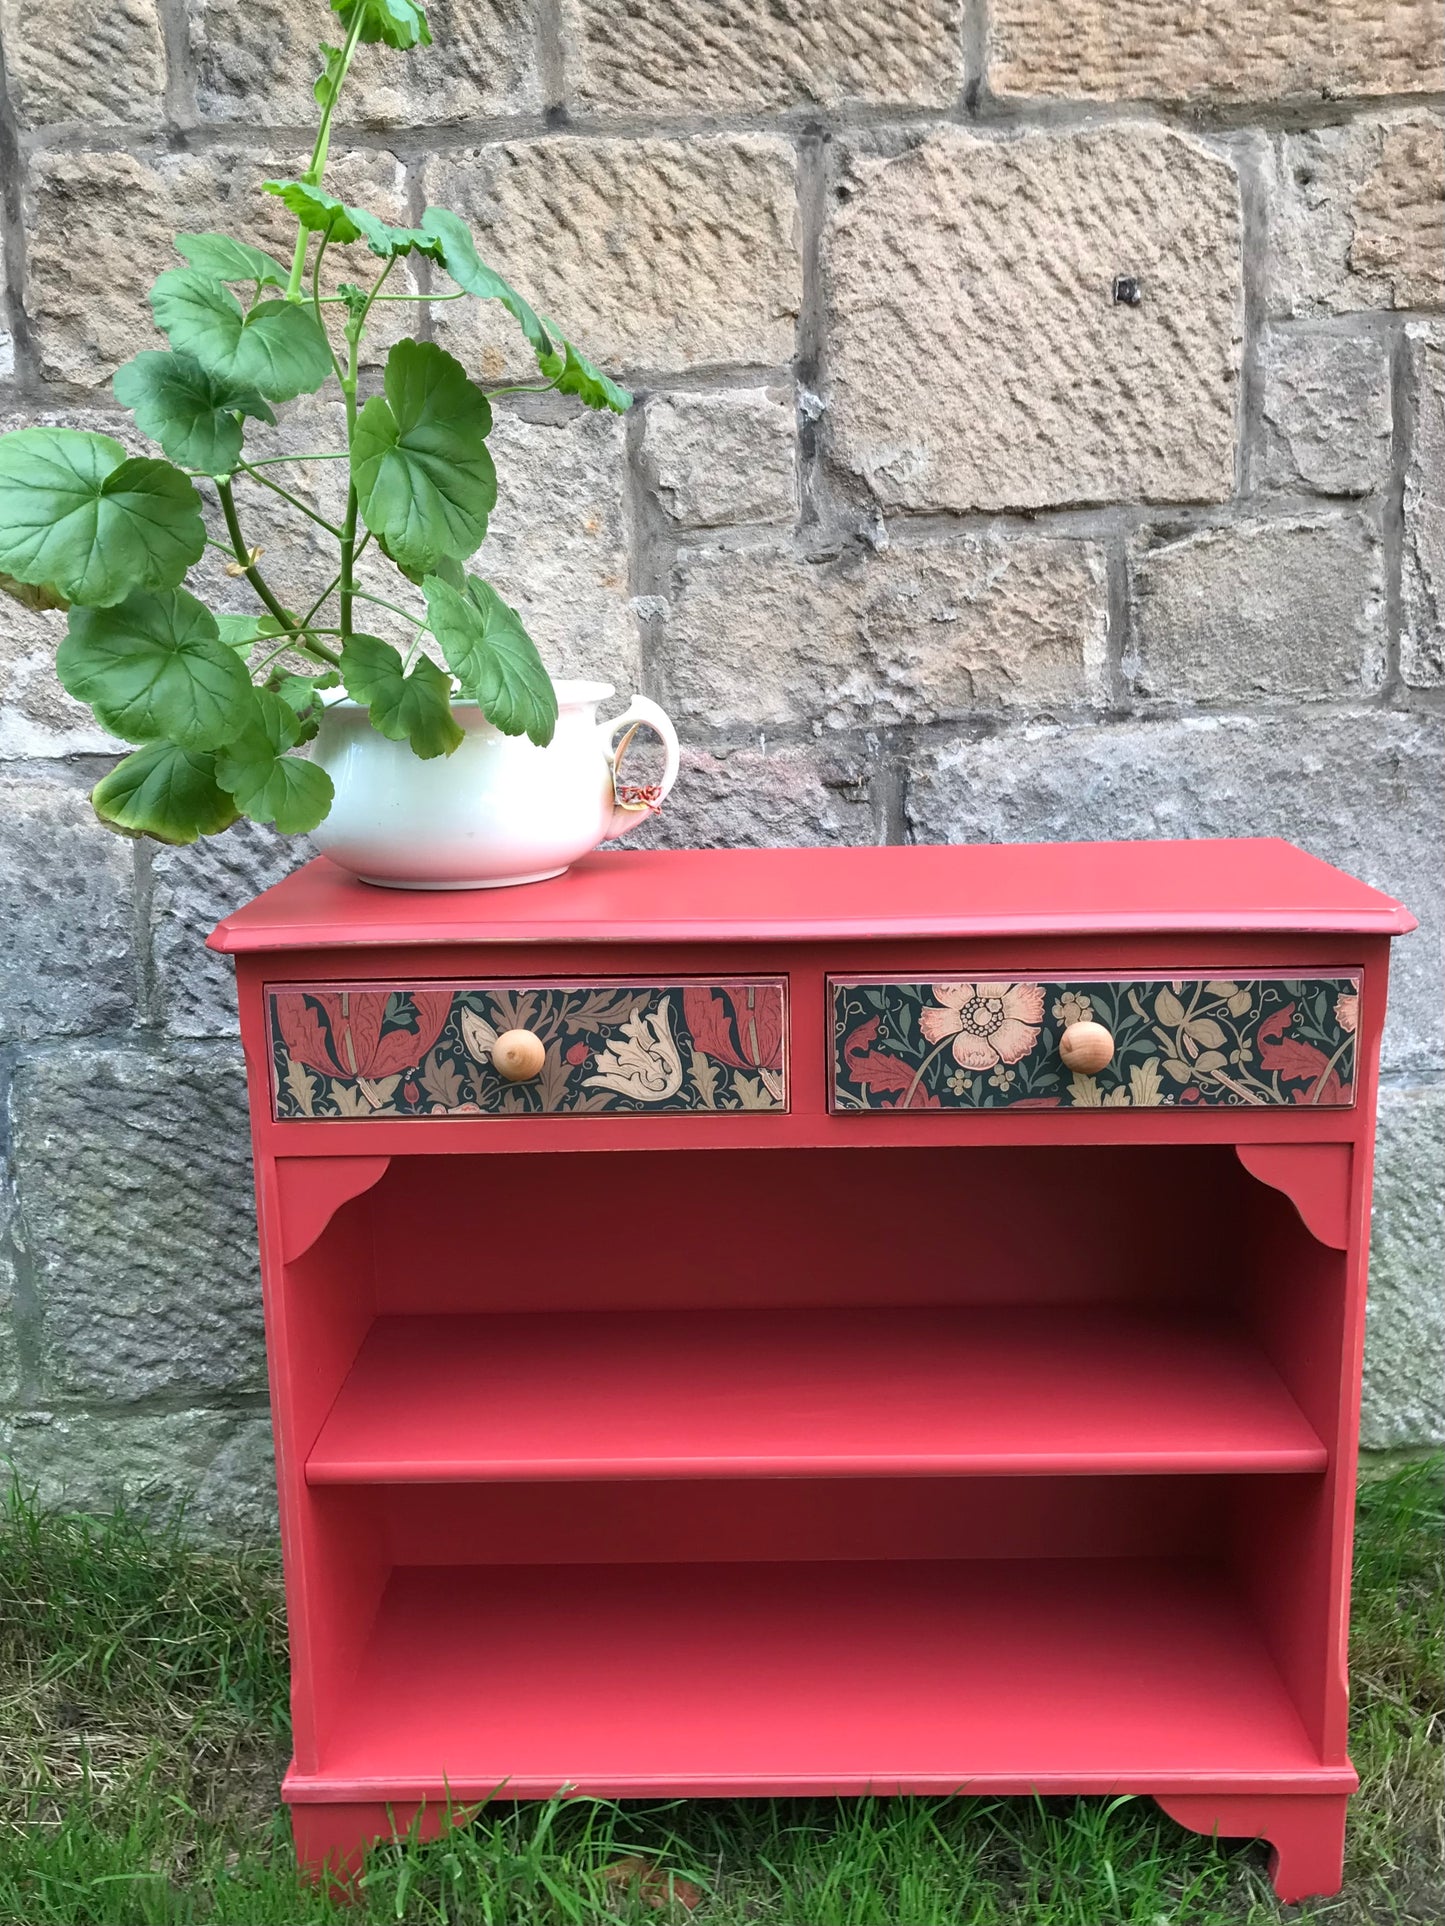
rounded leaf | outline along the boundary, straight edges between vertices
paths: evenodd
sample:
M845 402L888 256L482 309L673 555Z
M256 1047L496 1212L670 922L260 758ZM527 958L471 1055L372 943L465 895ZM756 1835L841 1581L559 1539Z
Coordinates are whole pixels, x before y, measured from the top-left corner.
M372 726L389 740L406 740L421 760L451 754L465 738L451 711L451 680L429 657L419 656L408 674L400 654L390 643L364 633L349 638L342 650L341 669L347 691L353 700L367 705Z
M488 583L469 575L461 592L433 575L423 582L431 626L464 695L479 703L491 723L505 734L525 734L540 747L551 741L557 718L557 703L552 681L518 615Z
M276 421L272 410L253 387L210 372L188 354L145 350L118 370L111 385L118 401L131 410L141 431L159 443L172 460L215 476L231 474L241 453L243 433L238 414L269 423Z
M271 401L285 401L316 390L333 370L329 342L309 308L282 300L261 301L245 312L227 286L210 276L188 269L163 272L151 289L150 300L158 325L177 352L187 354L216 376L253 387Z
M385 396L373 396L361 411L353 438L351 467L365 523L403 570L425 573L447 557L462 560L474 553L486 534L488 516L496 501L496 474L484 439L492 425L487 397L468 379L460 363L436 345L404 339L390 350L384 378Z
M184 589L160 592L134 591L113 608L72 608L68 633L57 654L57 672L69 693L88 703L104 726L129 741L147 743L167 739L184 748L209 749L232 740L254 713L255 696L246 667L236 651L222 642L210 612Z
M120 601L131 589L174 587L205 549L200 497L189 479L165 461L127 458L122 444L111 437L60 428L30 428L0 437L0 569L23 583L46 585L70 602L102 606Z
M195 842L198 836L221 832L237 820L239 812L230 796L220 789L215 780L215 757L207 752L190 750L169 742L159 742L140 749L127 757L91 791L92 806L103 824L133 836L145 835L170 845L185 845Z
M287 270L269 254L247 243L220 233L180 233L174 237L174 246L186 259L190 267L210 277L227 282L256 282L263 286L285 287L288 279Z
M348 30L359 11L361 18L359 38L364 44L380 42L394 49L405 50L418 45L431 45L431 36L425 13L415 0L331 0L332 7Z
M330 778L319 766L286 753L300 740L300 726L294 710L276 694L263 690L256 692L254 718L216 759L216 781L230 794L242 812L257 822L273 822L283 834L307 833L325 819L335 792Z

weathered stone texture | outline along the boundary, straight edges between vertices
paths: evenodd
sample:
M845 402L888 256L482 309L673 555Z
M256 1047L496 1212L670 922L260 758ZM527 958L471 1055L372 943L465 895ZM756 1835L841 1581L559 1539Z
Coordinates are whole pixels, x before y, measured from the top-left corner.
M3 248L0 248L0 380L8 380L13 376L15 369L14 341L10 312L10 301L8 275Z
M89 127L116 124L155 124L161 118L166 74L164 45L156 0L49 0L42 6L35 0L0 0L0 38L3 42L10 97L21 128L32 129L60 123L75 123Z
M27 298L44 378L89 386L108 382L116 367L142 348L163 346L146 297L155 277L167 266L185 266L171 244L174 232L220 230L237 234L288 261L296 231L294 217L259 185L267 178L292 178L305 167L305 155L261 155L238 149L157 154L148 160L123 152L45 151L33 156ZM401 165L389 154L358 151L335 156L327 173L327 189L394 222L408 216ZM356 246L329 250L323 280L333 291L337 280L368 278L375 258ZM416 319L406 303L386 307L374 335L368 330L367 355L383 358L386 343L414 329ZM387 284L400 292L415 283L401 266Z
M829 384L838 456L884 504L913 509L1031 508L1072 502L1222 500L1232 491L1242 316L1239 189L1233 167L1194 142L1158 128L1135 125L1076 133L1031 133L1012 139L981 139L955 128L941 128L896 160L857 158L838 188L825 256L831 335ZM1113 283L1122 274L1139 278L1144 298L1138 307L1113 302Z
M157 847L152 854L151 949L155 965L160 1019L173 1035L188 1038L233 1038L238 1033L233 960L205 949L206 936L223 917L280 880L314 853L304 838L280 836L273 828L243 820L226 833L183 848Z
M1199 702L1245 702L1258 697L1324 697L1372 691L1384 675L1385 589L1382 553L1375 530L1362 514L1343 514L1297 521L1256 521L1203 530L1155 547L1135 546L1131 569L1137 661L1132 664L1134 687L1143 695Z
M430 0L426 9L434 44L401 52L378 45L358 48L342 99L347 125L377 126L432 125L538 110L543 103L537 64L537 7L534 0ZM313 11L276 0L189 0L190 26L197 67L197 97L201 113L211 119L274 126L315 124L318 111L311 88L319 67L316 36L340 38Z
M11 1248L12 1227L9 1221L10 1213L6 1197L0 1192L0 1401L8 1403L16 1398L20 1389L20 1371L15 1318L15 1269Z
M1378 1118L1361 1439L1366 1447L1380 1448L1445 1441L1445 1249L1445 1090L1382 1091Z
M471 219L484 256L573 337L591 359L610 370L678 371L714 365L777 365L791 359L801 292L800 243L792 148L772 135L621 141L560 138L487 146L431 161L426 168L426 197ZM521 336L509 317L491 305L458 304L435 310L438 336L487 377L528 368Z
M1104 650L1107 598L1102 556L1088 544L1045 540L1013 543L971 538L934 546L893 545L874 556L855 551L814 563L779 550L684 551L672 582L661 667L666 696L676 714L695 723L775 726L819 722L836 727L926 720L1008 709L1037 713L1072 708L1097 696Z
M498 499L485 543L467 567L486 578L518 610L552 673L603 679L630 693L640 676L640 632L629 589L629 520L625 489L625 425L616 415L587 413L552 424L527 423L503 412L509 404L500 402L489 442L498 473Z
M1440 90L1445 84L1439 0L1071 0L992 0L988 85L1003 96L1059 96L1077 99L1233 100L1264 101L1314 95L1365 97Z
M654 397L646 405L644 459L651 487L671 519L682 526L695 528L748 523L791 524L798 514L798 480L794 414L790 393L759 389L712 395L680 393Z
M1445 122L1433 114L1414 112L1352 122L1344 126L1279 137L1273 156L1267 296L1271 312L1282 315L1331 314L1363 309L1436 308L1445 305L1445 249L1440 241L1445 212Z
M1445 329L1413 330L1409 350L1413 411L1410 460L1405 479L1404 503L1405 533L1403 592L1405 631L1402 641L1402 674L1414 686L1439 686L1445 682Z
M39 1305L47 1382L54 1391L125 1401L163 1392L188 1394L258 1390L265 1382L243 1072L236 1057L213 1052L156 1056L135 1051L70 1049L29 1058L17 1070L14 1097L14 1150L20 1218Z
M963 86L960 0L772 0L765 7L754 0L632 0L622 9L610 0L565 0L575 99L592 113L689 112L708 114L854 102L943 107L952 104Z
M0 1040L94 1034L129 1024L135 1017L132 845L102 828L91 810L84 783L58 776L0 774Z
M1281 835L1407 903L1420 920L1421 929L1399 945L1393 964L1385 1048L1386 1068L1435 1073L1441 1060L1441 952L1445 921L1445 878L1439 858L1440 823L1445 812L1445 718L1364 710L1306 717L1205 718L1091 728L1035 727L987 739L921 748L914 758L906 805L914 839L949 843Z
M1264 345L1263 449L1259 480L1282 489L1304 489L1324 495L1363 495L1383 486L1388 476L1391 449L1392 415L1388 345L1381 339L1275 330Z
M156 1519L169 1519L180 1509L188 1530L233 1539L275 1532L275 1493L270 1424L265 1414L193 1409L145 1414L87 1413L71 1410L29 1412L0 1420L0 1465L13 1468L23 1489L34 1490L41 1504L104 1512L119 1500Z
M646 829L629 838L629 846L687 847L752 847L873 844L881 840L876 808L870 792L870 771L865 762L808 748L784 746L769 750L739 749L714 752L685 748L678 782L663 811Z

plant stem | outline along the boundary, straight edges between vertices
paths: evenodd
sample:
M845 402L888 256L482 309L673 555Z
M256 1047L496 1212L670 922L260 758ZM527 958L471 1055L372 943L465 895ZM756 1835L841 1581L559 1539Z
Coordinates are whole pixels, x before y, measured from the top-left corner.
M324 452L288 455L258 459L255 463L246 464L252 469L289 463L316 461L343 460L349 458L347 454L343 452ZM204 471L186 471L190 473L201 473Z
M349 453L353 446L357 414L356 399L360 342L371 307L393 267L397 257L389 259L374 283L360 312L349 319L346 327L347 367L341 379L346 411L347 446ZM340 625L343 642L353 634L354 564L358 551L356 535L359 512L359 497L353 469L349 482L345 518L341 536L341 562L339 584Z
M313 311L318 328L326 342L333 369L339 381L344 379L343 368L335 353L320 310L319 280L325 253L330 239L323 235L315 257L311 280Z
M353 588L352 593L356 599L361 599L381 607L410 621L419 629L424 631L428 627L428 623L405 609L368 592Z
M323 110L310 162L302 178L305 184L314 186L319 184L323 176L328 155L332 115L351 63L367 10L358 4L355 8L343 49L337 76L328 101ZM285 295L287 302L300 301L309 233L303 225L298 234Z
M243 460L237 464L241 470L251 475L255 481L281 497L338 540L341 532L336 526L311 509L297 497L256 470L251 464Z
M256 594L268 610L281 624L284 632L306 651L334 666L339 663L339 656L299 627L275 596L252 560L240 526L231 481L217 480L216 485L236 561Z
M543 394L553 391L558 385L557 380L540 385L526 385L506 386L484 391L489 400L503 396L515 394Z

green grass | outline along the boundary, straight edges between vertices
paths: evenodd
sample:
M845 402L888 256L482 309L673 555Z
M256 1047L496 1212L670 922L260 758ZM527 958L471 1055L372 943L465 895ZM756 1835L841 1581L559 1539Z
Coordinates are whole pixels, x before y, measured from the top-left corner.
M442 1841L377 1850L356 1904L343 1914L297 1876L275 1796L286 1744L284 1632L274 1557L268 1552L212 1553L122 1515L99 1521L38 1511L16 1496L0 1519L0 1922L37 1926L306 1926L307 1922L544 1926L662 1918L646 1895L604 1876L619 1858L636 1855L702 1890L693 1918L712 1926L1262 1926L1269 1922L1435 1926L1445 1914L1441 1869L1442 1463L1437 1459L1404 1465L1362 1488L1354 1631L1354 1755L1365 1785L1352 1810L1347 1887L1341 1899L1294 1910L1276 1906L1257 1845L1218 1847L1172 1826L1146 1799L684 1802L647 1806L580 1801L492 1809Z

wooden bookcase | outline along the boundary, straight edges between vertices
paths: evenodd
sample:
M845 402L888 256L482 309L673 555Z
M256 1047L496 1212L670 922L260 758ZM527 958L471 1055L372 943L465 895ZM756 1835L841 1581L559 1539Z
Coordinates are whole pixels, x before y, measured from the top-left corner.
M1268 1839L1282 1898L1336 1891L1352 1770L1346 1753L1348 1585L1376 1077L1390 938L1414 926L1400 906L1284 843L601 854L536 887L451 895L370 890L318 860L222 923L211 942L236 956L248 1067L292 1651L295 1757L283 1787L305 1860L344 1869L392 1825L436 1829L485 1796L1146 1792L1187 1827ZM1115 1056L1096 1076L1070 1073L1059 1054L1066 1027L1103 1022ZM499 1032L536 1038L537 1075L510 1083L492 1065Z

